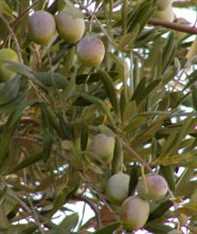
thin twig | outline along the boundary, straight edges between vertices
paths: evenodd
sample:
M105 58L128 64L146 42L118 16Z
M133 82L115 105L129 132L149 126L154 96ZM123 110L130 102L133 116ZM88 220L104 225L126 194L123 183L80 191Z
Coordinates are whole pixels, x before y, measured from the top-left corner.
M152 172L152 170L148 163L144 161L142 157L130 146L129 145L129 144L122 139L121 140L122 144L125 149L141 163L148 171Z
M35 6L41 1L39 0L36 1L22 12L12 23L12 27L15 29L17 25L24 16Z
M28 197L28 201L30 205L32 212L33 216L38 227L41 234L45 234L44 229L43 231L42 224L40 222L39 217L33 206L33 205L30 199Z
M5 23L10 33L11 34L16 45L17 54L18 54L20 64L21 63L23 63L23 60L20 46L17 38L12 28L6 18L1 14L0 15L1 20Z
M35 211L31 209L28 205L15 194L12 190L8 189L7 190L7 194L13 198L17 201L18 201L21 206L29 213L32 214L35 220L35 223L38 227L41 234L44 234L44 232L41 226L41 224L37 218L37 215L35 215Z
M193 34L197 34L197 27L187 26L176 23L163 21L154 19L153 19L149 21L149 24L155 26L159 26L175 30L176 31L184 32L186 33Z
M100 214L98 209L96 205L95 207L95 205L91 200L84 196L78 196L74 197L74 199L83 201L89 205L93 211L94 211L97 224L97 225L98 230L101 226Z

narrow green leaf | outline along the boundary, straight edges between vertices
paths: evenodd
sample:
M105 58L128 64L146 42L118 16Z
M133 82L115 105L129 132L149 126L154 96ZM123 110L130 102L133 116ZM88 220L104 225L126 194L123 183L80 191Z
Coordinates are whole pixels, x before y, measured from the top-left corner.
M117 97L115 88L112 80L110 76L107 72L103 71L101 71L99 72L100 78L103 84L106 91L107 95L110 100L112 105L116 112L117 113L119 113L119 109Z
M175 170L173 166L160 166L160 173L163 175L167 182L170 189L174 192L175 190L176 179L175 178L175 174L174 170Z
M12 16L12 11L8 4L7 4L5 0L1 0L0 3L0 13L5 15L8 16Z
M149 224L145 225L145 229L146 229L152 233L159 234L166 234L172 230L173 230L175 229L169 226L164 224L160 224L155 222L150 222L152 223L147 223Z
M19 77L16 77L12 79L5 82L1 84L0 85L0 105L3 105L9 103L14 100L17 96L18 95L21 83L21 81Z
M81 149L82 151L86 150L88 143L88 128L86 126L82 126L81 131L81 139L80 137Z
M66 89L64 88L68 85L68 81L64 78L66 77L58 73L44 72L39 72L35 74L35 77L42 83L46 86L53 87L61 89Z
M139 166L135 164L131 169L130 173L130 177L129 190L129 196L132 196L134 193L136 188L137 182L138 184L138 179L140 175L140 171L141 171Z
M146 83L145 79L143 79L138 86L135 91L133 95L132 100L136 100L137 104L139 104L147 97L148 97L151 92L160 84L161 80L159 79L151 81L145 88ZM145 84L142 84L143 83Z
M192 96L193 106L196 111L197 111L197 86L193 86L192 89Z
M147 140L152 138L153 136L154 138L155 133L160 129L163 123L166 118L166 115L163 116L158 118L146 128L145 129L145 130L132 139L131 144L137 145L137 144L147 141Z
M170 35L167 40L166 46L164 47L163 58L163 69L165 70L167 67L172 61L174 57L174 55L176 48L176 42L173 31L171 34L170 32Z
M173 202L169 200L168 200L166 201L165 201L160 204L158 204L160 205L156 207L151 213L148 220L151 221L155 219L159 219L161 217L166 213L164 212L167 212L172 205L173 207Z
M65 219L57 226L51 230L51 234L70 234L73 229L74 229L78 222L78 220L79 218L77 213L74 213L70 215L65 217Z
M97 105L99 108L99 109L103 111L103 113L105 113L109 119L112 125L115 127L116 125L112 116L109 109L104 102L97 98L93 96L86 94L81 94L81 97L89 101L93 104Z
M7 174L16 173L18 171L28 167L43 159L42 156L42 154L40 153L38 154L32 155L22 161L17 165L13 168L12 168L8 171L3 173L6 175Z
M120 223L117 222L115 223L110 224L95 232L93 233L96 234L113 234L116 229L120 226Z
M114 153L112 163L112 174L116 174L116 173L120 172L123 166L123 152L122 145L118 138L116 138Z

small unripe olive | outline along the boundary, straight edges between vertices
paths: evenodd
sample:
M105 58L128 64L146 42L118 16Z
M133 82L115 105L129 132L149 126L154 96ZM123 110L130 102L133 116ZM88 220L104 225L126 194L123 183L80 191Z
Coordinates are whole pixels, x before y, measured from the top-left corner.
M145 179L140 178L137 185L137 191L139 196L144 199L150 200L154 200L154 201L162 199L167 193L168 191L168 185L166 181L163 176L157 175L149 175L145 177Z
M55 17L57 28L58 33L59 33L61 38L65 40L66 42L71 43L75 43L79 41L82 37L85 31L85 24L84 19L73 15L68 13L70 12L64 11L62 12L61 12L57 15Z
M175 19L175 14L172 7L170 6L164 10L160 10L156 11L153 17L162 21L164 21L173 22Z
M34 12L30 17L29 15L28 23L30 36L33 41L39 44L44 45L48 44L54 35L56 31L56 27L55 22L53 15L48 12L42 10Z
M149 203L141 198L132 196L133 197L128 197L123 203L121 209L121 217L124 228L128 231L136 230L142 228L146 223L148 219L150 211Z
M105 52L105 48L103 42L99 39L95 37L91 36L86 36L86 37L82 39L79 43L77 47L77 52L80 59L82 63L88 66L95 66L101 64L104 58Z
M93 138L90 144L90 150L94 158L100 161L111 162L111 161L113 157L114 148L115 144L115 140L114 137L105 135L106 134L100 133L93 137Z
M6 61L19 62L18 56L16 52L13 50L9 48L2 48L4 49L0 49L0 81L4 81L9 79L15 76L16 74L16 73L10 70L8 69L10 68L6 67L5 61L6 63Z
M108 179L106 186L106 194L108 199L113 203L121 203L128 197L129 187L129 183L130 179L129 175L125 174L121 172L116 174L115 174Z
M159 10L164 10L170 6L171 6L171 5L173 1L174 0L157 0L157 2L156 3Z

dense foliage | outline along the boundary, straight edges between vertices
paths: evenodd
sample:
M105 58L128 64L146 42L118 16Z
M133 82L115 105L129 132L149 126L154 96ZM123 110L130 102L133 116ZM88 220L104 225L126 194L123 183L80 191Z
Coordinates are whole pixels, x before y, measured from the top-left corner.
M12 59L10 55L5 58L0 57L0 214L0 234L51 233L55 234L76 233L91 233L92 229L96 234L125 233L140 228L155 234L165 234L176 229L178 234L182 230L196 234L197 226L197 117L197 76L196 63L197 49L195 38L196 28L183 20L179 22L174 13L170 16L169 23L160 20L169 20L158 16L165 6L162 2L158 10L157 0L59 0L53 1L39 0L0 0L0 51L4 48L10 48L17 52L18 58ZM69 204L75 204L79 208L78 201L89 206L95 214L87 220L84 215L86 206L83 205L83 215L79 217L77 209L71 210ZM43 15L37 16L34 21L29 22L29 16L36 11L48 11L50 20L40 20L46 24L40 26L40 32L36 24ZM186 8L196 12L196 1L177 1L172 5L181 8ZM149 183L146 176L159 175L166 187L159 192L161 186L155 186L156 179ZM52 19L64 9L67 19L67 24L63 22L64 17ZM139 182L144 186L137 195L136 187ZM59 28L54 29L56 22L60 22ZM147 195L140 198L142 192ZM71 26L67 32L68 22ZM55 218L61 213L60 219Z

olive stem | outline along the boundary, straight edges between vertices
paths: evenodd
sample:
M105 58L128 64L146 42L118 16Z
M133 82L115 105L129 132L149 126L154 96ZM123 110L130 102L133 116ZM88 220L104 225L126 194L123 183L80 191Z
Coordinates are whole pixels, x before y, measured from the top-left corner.
M30 10L41 1L39 0L36 1L22 12L12 23L13 28L15 29L15 28L20 21L29 11Z
M0 17L1 19L6 25L8 29L8 30L12 36L14 41L16 45L16 48L19 59L19 62L23 64L23 60L20 46L17 38L14 32L6 18L0 13Z
M121 138L122 144L125 148L126 149L139 161L140 161L145 168L149 171L152 172L152 170L148 163L144 161L140 155L130 146L122 139Z
M7 188L7 193L10 197L14 198L15 200L19 202L24 209L25 210L29 213L32 214L33 218L34 216L35 223L38 227L41 234L44 234L44 231L40 222L39 223L39 219L37 213L36 214L35 210L33 210L22 200L14 193L11 189ZM7 183L6 186L7 187Z
M88 204L93 211L94 211L97 224L97 225L98 230L101 226L101 223L99 211L97 207L95 205L91 200L84 196L75 196L74 199L83 201L84 202Z

